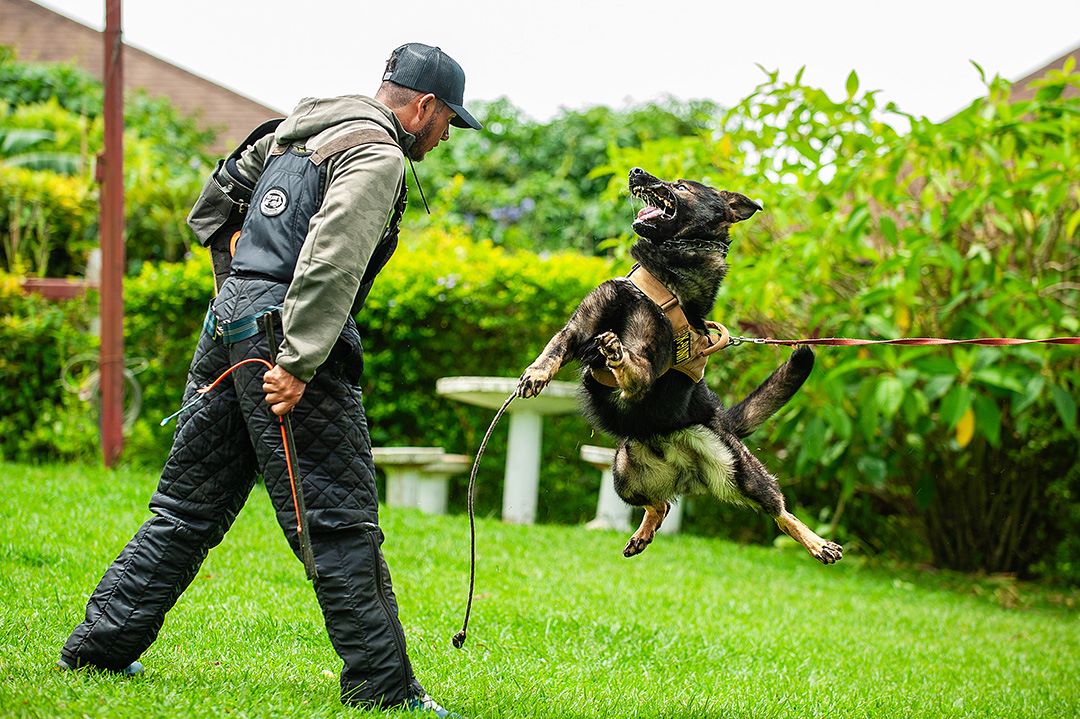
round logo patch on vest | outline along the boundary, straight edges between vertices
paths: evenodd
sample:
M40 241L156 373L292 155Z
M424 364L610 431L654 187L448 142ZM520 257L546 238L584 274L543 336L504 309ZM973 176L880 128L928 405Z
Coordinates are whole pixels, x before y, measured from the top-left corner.
M260 210L265 216L272 217L279 215L285 210L288 204L288 197L283 189L276 187L269 190L263 197L260 204Z

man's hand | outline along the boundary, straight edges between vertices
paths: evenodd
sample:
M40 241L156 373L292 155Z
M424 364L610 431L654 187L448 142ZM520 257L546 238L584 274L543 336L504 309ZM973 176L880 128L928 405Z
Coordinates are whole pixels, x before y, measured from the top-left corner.
M295 377L279 365L275 365L272 369L266 372L263 377L263 390L266 394L265 400L274 414L280 416L284 415L291 411L301 398L306 388L306 383Z

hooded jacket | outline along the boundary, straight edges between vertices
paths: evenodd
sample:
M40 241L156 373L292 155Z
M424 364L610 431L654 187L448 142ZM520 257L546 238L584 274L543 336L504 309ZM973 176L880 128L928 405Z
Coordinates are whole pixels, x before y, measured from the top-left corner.
M405 161L401 150L408 151L416 137L404 130L394 113L374 99L357 95L323 99L305 98L274 132L249 147L238 159L237 169L254 184L260 177L273 144L302 145L312 152L342 136L361 129L382 129L398 142L402 150L388 144L362 144L334 155L328 162L322 203L310 220L292 280L284 297L282 316L284 339L279 349L277 363L303 382L310 381L316 369L326 360L347 321L371 255L383 235L403 181Z

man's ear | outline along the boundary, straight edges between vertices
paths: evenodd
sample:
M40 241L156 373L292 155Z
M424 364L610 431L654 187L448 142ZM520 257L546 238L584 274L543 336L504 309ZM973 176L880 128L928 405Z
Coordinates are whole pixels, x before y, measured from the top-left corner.
M427 93L416 98L418 119L422 122L426 122L434 113L438 111L439 106L439 102L436 96L432 93Z
M734 217L733 222L743 221L751 217L757 212L764 210L758 203L739 193L722 190L719 192L730 208Z
M429 93L422 95L416 95L405 105L392 110L406 131L413 133L418 132L430 118L432 111L438 108L438 101L434 94Z

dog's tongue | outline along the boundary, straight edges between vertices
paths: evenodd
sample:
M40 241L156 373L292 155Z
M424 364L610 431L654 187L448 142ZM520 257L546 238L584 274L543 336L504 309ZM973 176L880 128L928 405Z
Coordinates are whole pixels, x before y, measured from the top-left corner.
M662 214L662 210L659 208L651 206L646 206L637 213L636 219L641 220L651 218Z

